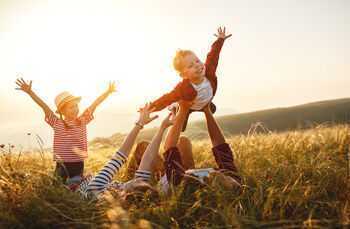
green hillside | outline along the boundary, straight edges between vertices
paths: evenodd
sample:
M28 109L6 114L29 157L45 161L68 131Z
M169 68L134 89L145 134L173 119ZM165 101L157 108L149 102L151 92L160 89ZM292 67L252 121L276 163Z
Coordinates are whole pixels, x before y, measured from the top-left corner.
M242 134L248 134L249 130L253 130L256 132L264 132L268 131L279 132L291 130L311 128L321 124L326 125L342 124L350 122L350 98L345 98L343 99L331 100L316 102L295 106L283 108L277 108L258 111L246 113L231 115L217 117L218 122L227 136ZM205 121L203 121L190 122L186 130L185 134L191 138L200 140L208 137ZM145 131L141 134L142 138L149 139L153 136L155 130L154 128Z

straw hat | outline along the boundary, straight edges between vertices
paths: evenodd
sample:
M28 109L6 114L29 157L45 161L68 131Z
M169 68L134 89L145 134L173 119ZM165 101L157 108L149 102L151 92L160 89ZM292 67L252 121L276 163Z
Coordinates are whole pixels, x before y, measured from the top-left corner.
M81 97L78 97L74 96L68 92L66 91L64 91L56 96L55 101L55 102L57 109L56 113L59 113L60 109L66 104L69 102L73 101L77 101L75 102L79 103L81 99Z

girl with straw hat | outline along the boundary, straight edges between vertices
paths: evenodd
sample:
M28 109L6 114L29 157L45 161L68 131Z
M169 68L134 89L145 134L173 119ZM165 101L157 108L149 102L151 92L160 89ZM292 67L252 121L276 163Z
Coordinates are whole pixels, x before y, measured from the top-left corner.
M111 93L115 92L115 86L114 82L110 83L107 90L93 102L91 106L86 109L80 116L79 113L79 103L82 97L77 97L66 91L59 94L55 97L55 102L57 109L55 113L51 110L47 104L40 99L32 89L32 81L26 82L21 78L16 81L18 87L17 90L21 90L27 93L43 110L45 114L45 121L54 129L53 150L54 161L56 161L56 166L55 173L65 181L68 178L83 175L84 165L84 160L88 157L87 144L87 126L93 118L94 112L97 106L105 100Z

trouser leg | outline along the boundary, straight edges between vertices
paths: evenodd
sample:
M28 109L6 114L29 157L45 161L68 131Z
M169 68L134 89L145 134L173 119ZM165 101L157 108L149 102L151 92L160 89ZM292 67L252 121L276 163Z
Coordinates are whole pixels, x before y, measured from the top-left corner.
M236 179L237 182L241 183L241 178L238 173L237 167L236 167L234 162L233 153L230 147L227 143L224 143L212 148L212 151L214 155L215 159L215 160L220 170L225 173Z

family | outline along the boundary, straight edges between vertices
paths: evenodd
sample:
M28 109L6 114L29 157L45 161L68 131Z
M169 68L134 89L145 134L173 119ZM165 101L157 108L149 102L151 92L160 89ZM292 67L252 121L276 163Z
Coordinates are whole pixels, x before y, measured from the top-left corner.
M138 110L139 117L119 148L112 157L95 176L84 176L84 160L88 157L87 136L87 125L93 120L95 110L111 93L115 92L115 83L110 83L107 90L100 96L79 116L79 104L81 97L74 96L68 92L63 92L55 97L56 111L52 111L46 103L39 98L32 89L32 81L27 82L21 78L16 81L17 89L26 92L43 110L45 114L45 120L54 130L53 149L53 159L56 163L55 172L71 190L80 193L85 199L98 199L108 190L114 189L118 192L131 192L142 189L154 189L151 184L152 174L156 173L160 160L163 164L163 168L158 177L159 192L169 193L171 186L178 186L187 177L193 177L205 183L205 177L212 176L219 177L227 186L240 189L242 181L234 162L233 153L213 115L216 109L212 101L217 89L217 80L216 71L220 52L225 40L232 35L226 35L226 29L219 27L215 35L217 39L212 45L204 64L191 50L181 50L177 51L173 61L173 66L182 79L173 90L150 103L146 104ZM195 169L190 139L179 135L185 130L190 112L204 112L210 139L212 143L212 152L218 168ZM152 116L153 112L160 111L167 107L171 107L169 113L161 123L156 133L149 143L142 142L138 144L133 156L139 158L136 163L134 177L127 182L114 181L113 178L132 155L131 151L139 133L146 125L156 119L157 115ZM159 156L161 142L168 128L162 152L163 159Z

